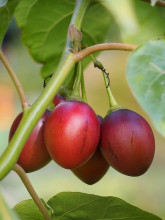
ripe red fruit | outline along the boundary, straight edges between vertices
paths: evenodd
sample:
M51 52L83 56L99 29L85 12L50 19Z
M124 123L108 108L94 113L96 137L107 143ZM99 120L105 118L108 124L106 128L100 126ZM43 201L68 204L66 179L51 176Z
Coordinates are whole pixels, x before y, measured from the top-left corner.
M68 169L72 169L77 167L84 163L92 156L95 151L99 141L100 133L100 129L99 122L95 113L90 106L85 103L78 101L66 101L57 106L51 113L47 120L45 124L44 133L44 137L46 146L49 153L52 158L61 166Z
M54 105L56 106L61 103L66 101L66 98L65 97L58 94L56 94L53 100Z
M93 155L86 163L79 167L72 170L72 171L79 179L88 184L91 185L99 181L105 174L109 168L109 165L102 155L99 148L99 144L94 154ZM101 116L97 116L100 124L101 126L102 120L103 120Z
M143 117L136 113L130 110L126 109L120 109L107 115L104 119L101 128L101 150L103 155L109 164L115 169L124 174L131 176L138 176L144 174L148 169L152 162L154 155L155 149L155 145L154 136L152 131L148 123Z
M47 151L44 141L44 125L47 118L50 113L51 112L47 110L41 118L33 130L31 134L26 142L24 146L17 162L26 172L31 172L39 169L46 165L51 159ZM10 130L9 137L9 141L10 141L16 130L20 122L23 115L22 111L16 118L13 123Z

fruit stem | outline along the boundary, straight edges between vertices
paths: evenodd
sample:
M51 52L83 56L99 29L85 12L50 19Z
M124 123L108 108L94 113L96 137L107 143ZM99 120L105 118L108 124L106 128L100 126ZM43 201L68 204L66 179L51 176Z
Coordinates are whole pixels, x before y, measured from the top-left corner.
M86 104L87 102L88 104L86 93L85 84L84 79L84 75L83 68L81 60L79 63L81 63L81 70L82 68L81 72L82 70L81 79L81 86L82 98Z
M108 95L110 108L118 105L118 104L115 99L111 91L110 86L110 82L109 75L106 71L104 67L100 61L98 61L92 54L90 55L92 60L93 60L94 66L100 69L101 70L102 70L104 80L106 88L107 93Z
M81 62L78 62L76 65L76 69L77 73L75 81L73 90L72 95L75 96L80 97L80 90L82 75L82 66Z
M108 80L107 75L104 70L103 72L102 70L103 75L106 88L106 90L108 95L110 108L118 105L118 104L115 99L112 93L110 88L109 79Z
M75 53L77 60L79 61L83 59L89 55L96 52L100 51L109 50L117 50L132 51L136 49L137 47L136 45L121 43L105 43L101 44L97 44L86 48L80 51Z
M14 71L9 63L7 59L1 49L0 52L0 58L6 69L10 75L10 76L12 79L13 83L14 83L20 98L21 103L23 111L27 106L28 108L28 103L23 89L20 82L17 77Z
M24 170L20 165L16 164L13 169L18 175L22 181L32 198L38 207L42 214L46 220L51 220L51 216L49 214L47 210L38 196L31 183Z
M80 63L76 63L75 67L76 75L76 76L73 88L72 96L80 96L80 89L81 75Z

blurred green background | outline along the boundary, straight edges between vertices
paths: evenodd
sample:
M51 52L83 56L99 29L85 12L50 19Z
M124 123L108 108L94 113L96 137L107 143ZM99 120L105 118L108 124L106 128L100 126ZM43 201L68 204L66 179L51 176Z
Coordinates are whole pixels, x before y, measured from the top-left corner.
M129 52L111 51L100 53L99 59L103 64L108 72L110 72L111 85L112 91L119 104L137 112L144 116L151 125L153 129L156 141L156 151L154 160L148 172L142 176L138 177L131 177L125 176L110 168L106 175L96 184L89 186L79 180L68 170L63 169L53 162L51 162L44 168L28 175L33 185L40 197L47 201L51 197L57 193L64 191L76 191L89 193L106 196L113 196L118 197L138 207L165 218L165 179L164 175L165 159L165 139L159 135L153 127L151 122L148 116L140 107L131 93L125 77L126 66ZM3 47L5 53L23 86L25 90L29 103L33 103L43 89L43 81L39 75L41 65L34 62L30 56L27 49L22 44L20 38L20 34L17 30L15 23L13 21L5 43ZM0 154L7 145L9 129L16 115L22 110L16 90L8 74L0 62ZM127 1L123 4L121 0L117 2L125 7L120 11L114 1L107 1L108 5L114 11L119 10L117 19L118 24L121 28L121 39L125 41L137 43L141 41L145 41L149 36L153 35L153 30L148 28L142 39L141 34L146 23L146 20L141 24L137 18L131 1ZM104 116L108 109L108 100L103 80L102 73L90 64L85 71L85 78L88 102L92 106L96 113ZM5 197L8 204L12 207L20 201L30 197L24 186L17 175L13 171L0 183L2 192ZM155 36L163 35L155 29Z

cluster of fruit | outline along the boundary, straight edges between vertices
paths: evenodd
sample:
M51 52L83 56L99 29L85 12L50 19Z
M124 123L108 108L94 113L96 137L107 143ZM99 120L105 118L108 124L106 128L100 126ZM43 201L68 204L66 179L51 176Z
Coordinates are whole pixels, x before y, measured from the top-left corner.
M154 156L155 146L154 135L147 121L140 115L130 110L118 108L110 112L103 120L101 116L97 116L91 107L84 102L67 100L63 97L57 94L53 100L55 107L53 111L46 111L33 130L26 143L20 155L17 163L24 168L25 172L31 172L39 169L44 166L52 159L61 166L72 171L79 179L88 184L93 184L100 180L111 166L118 171L126 175L133 176L138 176L144 174L151 164ZM14 121L11 128L9 136L9 140L11 139L22 117L23 113L20 113Z

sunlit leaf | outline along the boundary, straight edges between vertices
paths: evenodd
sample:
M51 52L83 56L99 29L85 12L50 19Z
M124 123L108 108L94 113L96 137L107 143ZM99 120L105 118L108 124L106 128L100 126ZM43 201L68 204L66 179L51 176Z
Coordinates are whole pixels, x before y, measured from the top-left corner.
M165 137L165 40L160 40L150 41L145 43L131 54L128 61L127 70L127 79L134 95L144 110L148 113L152 120L154 125L159 132Z
M164 35L165 25L165 8L160 6L156 7L151 7L150 3L143 1L132 1L133 7L133 13L134 13L137 30L132 33L132 37L131 35L127 40L127 44L128 42L132 43L139 44L142 42L149 41L147 40L155 39L159 37Z
M17 8L15 15L19 27L23 30L22 37L24 44L28 47L31 54L36 61L44 64L41 73L44 78L54 72L55 69L58 63L63 50L65 44L66 36L73 11L75 3L75 1L65 0L58 1L58 0L50 1L52 0L22 0ZM84 20L82 29L83 33L83 39L85 43L89 45L98 43L102 43L105 39L113 21L112 17L107 9L100 4L97 4L90 8Z
M129 204L122 200L118 198L114 197L103 197L90 194L87 194L75 192L66 192L64 193L60 193L55 196L48 201L48 205L53 209L54 213L54 219L67 220L71 219L74 220L79 220L77 219L84 220L132 220L136 219L141 220L161 220L160 218L152 214L146 212Z

